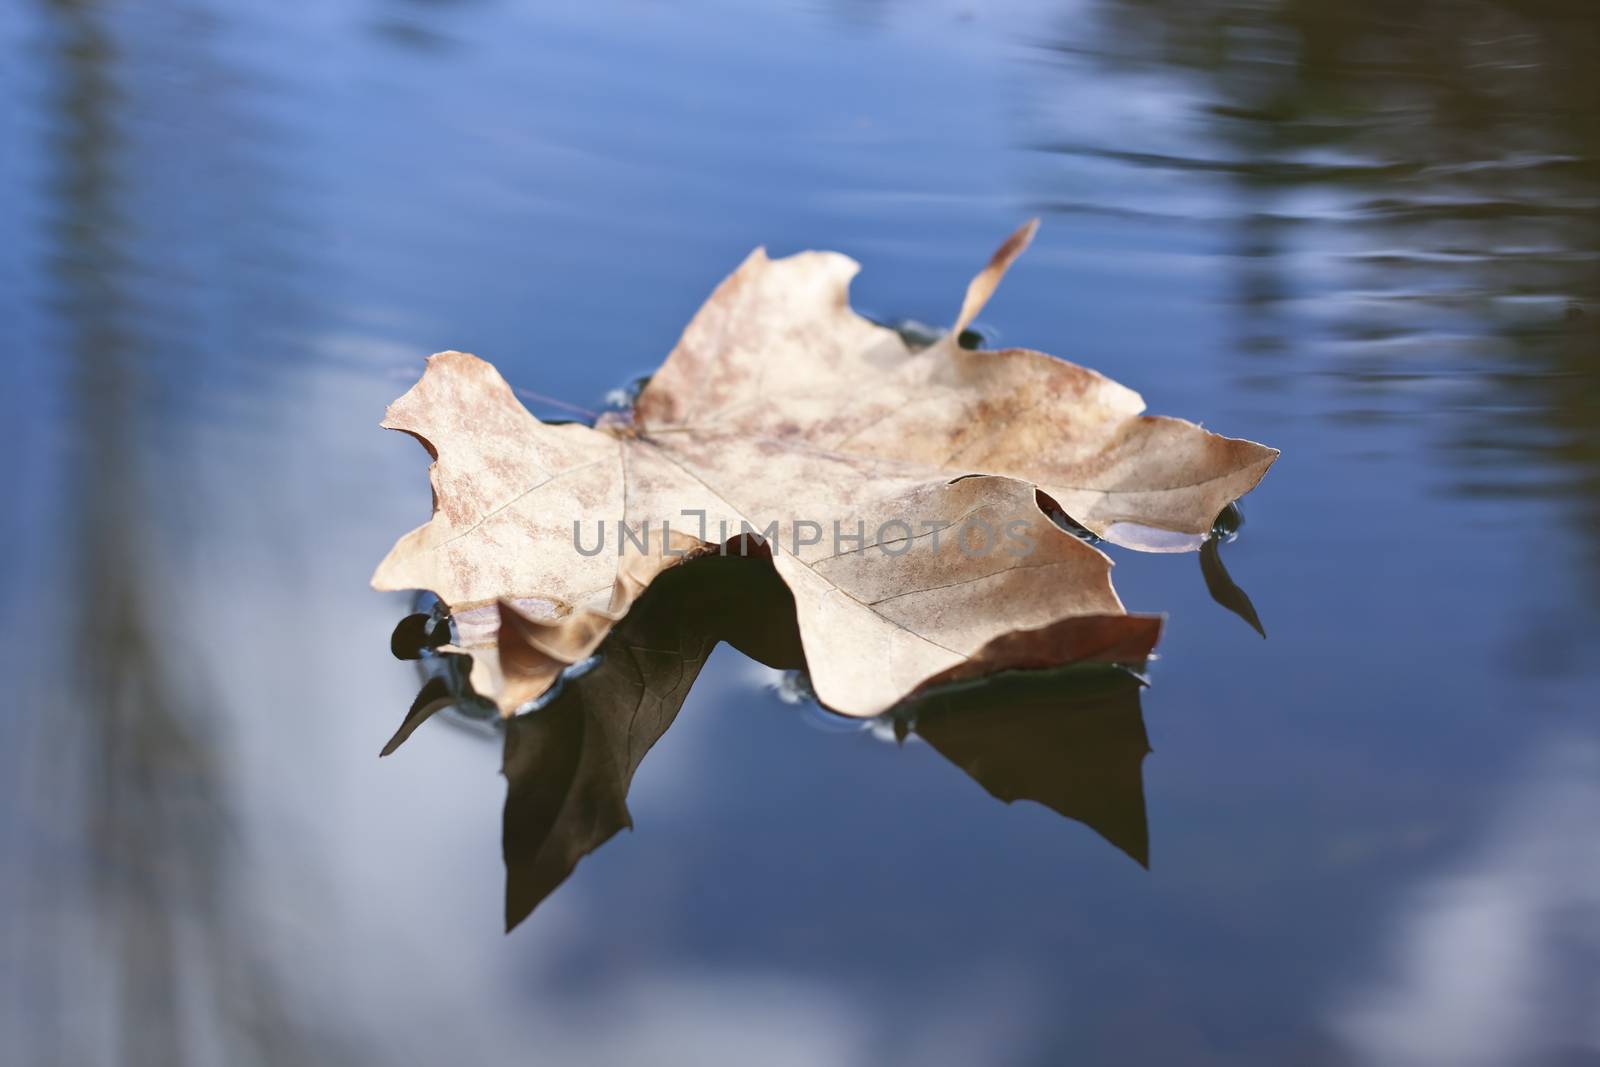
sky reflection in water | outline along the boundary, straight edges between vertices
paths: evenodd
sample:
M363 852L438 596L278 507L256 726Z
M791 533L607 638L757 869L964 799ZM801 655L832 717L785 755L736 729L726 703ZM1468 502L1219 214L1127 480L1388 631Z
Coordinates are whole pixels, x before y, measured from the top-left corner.
M34 629L0 741L14 798L0 822L0 1058L16 1063L511 1062L1514 1064L1590 1062L1600 1056L1600 858L1595 655L1600 499L1600 107L1594 71L1600 16L1580 1L1000 5L633 6L555 15L505 1L346 0L291 12L276 4L36 1L0 9L4 72L0 302L14 342L0 408L12 429L12 506L0 521L12 616ZM385 641L407 604L365 589L372 562L428 509L421 451L374 423L432 350L455 346L494 359L514 383L587 407L655 364L704 295L752 246L837 248L863 261L855 305L876 317L937 323L996 239L1034 212L1046 225L985 316L989 336L1077 358L1141 391L1151 406L1284 449L1222 557L1267 641L1194 556L1118 553L1117 586L1128 606L1171 616L1142 709L1149 871L1043 805L1001 805L925 743L817 731L771 691L772 671L718 649L627 797L637 828L597 852L508 939L501 936L498 747L434 722L381 765L375 758L417 688Z

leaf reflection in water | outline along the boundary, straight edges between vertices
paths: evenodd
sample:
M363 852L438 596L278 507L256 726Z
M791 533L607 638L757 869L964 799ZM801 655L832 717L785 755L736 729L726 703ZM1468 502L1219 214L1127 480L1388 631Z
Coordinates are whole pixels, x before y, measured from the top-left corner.
M1231 504L1218 515L1211 532L1199 550L1200 569L1209 594L1216 603L1241 618L1265 640L1267 634L1250 597L1234 580L1225 566L1220 555L1220 544L1235 541L1244 520L1241 508L1236 504Z
M597 667L565 680L553 699L505 722L503 771L508 785L503 825L506 929L513 929L568 877L581 859L633 822L625 800L634 775L645 756L672 724L705 661L721 641L769 667L787 671L805 666L790 594L767 559L708 556L664 573L602 644ZM1001 801L1031 800L1091 828L1144 866L1149 846L1140 766L1149 749L1140 707L1141 679L1125 669L1104 665L1035 672L1014 672L933 692L893 712L897 735L914 732ZM437 674L428 680L384 754L393 751L420 723L451 701Z
M1116 667L1097 666L1001 675L968 690L936 695L920 703L914 731L995 797L1007 803L1030 799L1065 817L1084 823L1143 866L1149 866L1148 831L1142 781L1142 762L1150 750L1140 704L1141 678Z
M1249 596L1233 579L1222 561L1219 549L1219 538L1212 536L1202 546L1199 553L1201 570L1208 592L1216 603L1244 620L1264 639L1268 635Z

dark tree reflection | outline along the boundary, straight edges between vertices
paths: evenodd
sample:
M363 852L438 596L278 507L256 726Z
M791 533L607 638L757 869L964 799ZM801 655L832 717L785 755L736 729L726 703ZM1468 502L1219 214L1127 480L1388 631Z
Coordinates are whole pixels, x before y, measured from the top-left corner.
M213 181L228 177L224 141L196 140L202 159L172 159L129 123L159 121L181 127L206 108L171 113L170 84L207 84L209 107L225 100L205 51L207 18L180 6L155 19L127 21L107 6L73 0L46 0L40 13L52 93L47 279L60 332L55 363L68 456L56 521L65 534L56 546L54 576L61 614L50 688L37 702L22 820L29 829L23 877L33 919L17 939L26 963L24 1032L12 1036L30 1064L304 1063L329 1052L292 1019L241 901L230 790L213 696L175 650L170 588L163 580L174 532L153 505L184 474L158 449L169 408L209 374L207 355L183 322L184 307L152 304L146 279L182 268L181 255L202 251L206 212L173 185L173 165ZM231 194L248 198L254 179L245 171L232 173Z
M1256 360L1239 371L1278 388L1322 370L1341 386L1334 418L1367 424L1423 416L1428 435L1448 456L1456 491L1509 499L1539 496L1565 503L1595 562L1591 579L1600 584L1600 543L1588 535L1600 521L1600 385L1595 324L1600 305L1600 77L1592 59L1600 48L1600 24L1586 0L1356 0L1205 0L1187 5L1148 0L1106 0L1061 29L1061 62L1086 65L1109 82L1154 70L1181 77L1195 95L1167 150L1137 141L1150 131L1129 129L1130 145L1086 143L1049 126L1038 137L1051 150L1137 170L1181 174L1223 198L1218 224L1231 248L1242 350Z

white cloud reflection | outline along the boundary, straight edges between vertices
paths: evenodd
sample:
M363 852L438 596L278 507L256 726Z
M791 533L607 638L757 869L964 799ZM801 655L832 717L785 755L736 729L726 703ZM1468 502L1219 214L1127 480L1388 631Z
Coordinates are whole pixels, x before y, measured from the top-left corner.
M1592 739L1568 736L1543 746L1507 799L1476 854L1457 869L1430 878L1409 896L1373 969L1339 999L1331 1025L1361 1062L1408 1067L1495 1067L1600 1054L1600 986L1594 966L1600 946L1600 747Z
M206 518L215 536L187 558L185 581L196 588L227 587L232 595L196 604L191 655L228 666L226 697L217 709L230 722L230 798L247 856L239 880L262 955L283 977L294 1015L323 1027L353 1063L586 1063L852 1065L878 1062L886 1023L850 994L809 976L643 957L599 984L575 981L569 970L578 954L606 944L608 919L579 878L541 905L538 918L507 938L500 931L501 870L497 827L504 787L496 744L439 725L386 761L375 754L417 684L405 665L393 662L382 640L404 603L367 590L364 575L393 532L416 522L428 505L421 450L398 435L374 433L371 422L393 388L378 376L321 368L301 375L293 403L273 408L287 419L270 451L251 436L235 451L215 441L192 488L216 508ZM713 733L707 716L687 715L684 729L647 762L638 784L653 818L690 817L709 789L700 763ZM295 647L236 637L295 617ZM709 672L695 701L724 699L731 681ZM252 535L264 510L288 536L274 544ZM322 521L330 500L361 501L335 522ZM248 503L225 489L243 475L258 488Z

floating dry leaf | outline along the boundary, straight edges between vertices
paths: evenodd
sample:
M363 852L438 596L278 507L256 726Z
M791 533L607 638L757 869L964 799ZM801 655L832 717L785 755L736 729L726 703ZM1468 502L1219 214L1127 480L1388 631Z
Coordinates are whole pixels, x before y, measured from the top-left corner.
M418 437L433 456L434 517L398 542L373 577L378 589L431 589L451 608L478 687L507 714L550 689L565 668L591 655L655 576L690 556L759 540L789 589L818 700L847 715L874 715L933 685L1021 666L1144 659L1159 633L1159 618L1128 614L1112 589L1107 556L1053 524L1043 508L1056 508L1106 540L1154 550L1198 547L1220 509L1254 487L1278 454L1273 448L1213 434L1180 419L1146 416L1138 394L1088 369L1030 350L968 351L956 343L1034 233L1033 222L1013 234L970 285L955 325L943 339L920 351L850 309L847 288L857 264L836 253L808 252L773 261L758 249L715 290L628 414L589 425L543 423L527 412L492 365L457 351L435 355L419 383L391 406L383 425Z

